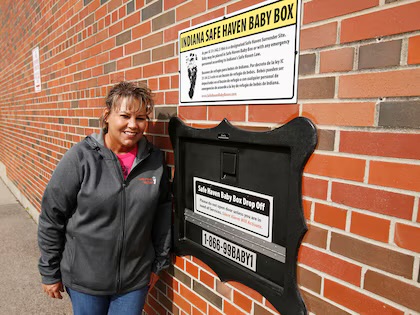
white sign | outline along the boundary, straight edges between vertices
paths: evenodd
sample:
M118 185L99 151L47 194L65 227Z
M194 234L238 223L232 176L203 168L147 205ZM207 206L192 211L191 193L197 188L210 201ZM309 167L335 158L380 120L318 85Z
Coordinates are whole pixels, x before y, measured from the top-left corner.
M34 75L34 84L35 92L40 92L41 90L41 82L40 67L39 48L40 47L37 47L32 50L33 63Z
M297 91L300 19L301 4L296 0L278 0L276 1L267 1L239 12L179 32L180 105L254 104L281 103L297 103Z
M214 182L196 177L193 178L194 192L194 212L198 213L204 216L238 229L242 231L270 242L272 241L272 225L273 197L243 189Z
M254 271L256 271L256 254L238 245L224 239L206 231L202 229L202 245L207 248L233 261Z

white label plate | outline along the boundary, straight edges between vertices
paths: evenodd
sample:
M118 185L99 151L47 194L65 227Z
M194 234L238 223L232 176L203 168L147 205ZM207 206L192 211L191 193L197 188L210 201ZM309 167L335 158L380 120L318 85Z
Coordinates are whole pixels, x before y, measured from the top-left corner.
M237 263L255 272L256 270L256 253L250 251L238 245L226 240L207 231L202 230L202 245L207 248Z

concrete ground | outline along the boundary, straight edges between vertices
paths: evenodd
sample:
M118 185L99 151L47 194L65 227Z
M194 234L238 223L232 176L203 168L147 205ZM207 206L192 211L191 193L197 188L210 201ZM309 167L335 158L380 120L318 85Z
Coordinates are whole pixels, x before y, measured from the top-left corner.
M37 244L37 226L30 216L18 202L0 178L0 315L57 315L72 314L70 300L66 293L63 294L63 300L50 299L42 290L40 277L37 267L39 252Z

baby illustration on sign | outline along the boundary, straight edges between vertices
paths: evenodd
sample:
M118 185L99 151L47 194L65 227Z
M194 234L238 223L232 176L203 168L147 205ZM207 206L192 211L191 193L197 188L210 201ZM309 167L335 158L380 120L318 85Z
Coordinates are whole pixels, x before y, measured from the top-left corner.
M196 65L197 58L196 54L192 53L190 53L188 57L187 55L186 61L187 63L188 75L190 82L189 96L191 100L193 98L196 81L197 75L197 63Z

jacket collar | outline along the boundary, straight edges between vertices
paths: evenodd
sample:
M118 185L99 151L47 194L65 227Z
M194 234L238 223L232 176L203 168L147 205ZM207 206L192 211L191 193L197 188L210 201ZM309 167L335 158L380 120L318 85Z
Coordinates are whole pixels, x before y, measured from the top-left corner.
M105 147L104 141L104 137L105 133L101 128L99 135L98 133L93 133L89 136L86 137L86 140L92 149L98 151L98 153L105 157L114 158L115 154L109 149ZM140 140L138 144L138 149L136 159L134 165L145 159L149 155L151 150L153 150L153 146L144 135Z

